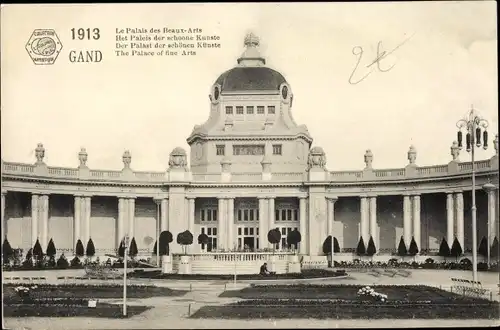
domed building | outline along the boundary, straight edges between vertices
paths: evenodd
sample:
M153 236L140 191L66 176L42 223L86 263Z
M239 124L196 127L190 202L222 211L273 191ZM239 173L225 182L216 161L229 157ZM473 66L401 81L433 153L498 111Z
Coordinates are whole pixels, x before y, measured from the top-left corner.
M283 256L289 254L287 236L296 229L301 238L298 248L303 267L326 265L329 245L326 237L333 236L340 250L334 252L334 260L347 261L357 258L355 251L361 237L366 247L371 240L377 252L372 260L388 260L397 249L402 238L408 248L413 240L419 249L418 258L435 257L443 238L451 245L456 238L467 255L472 249L471 209L472 163L459 161L460 149L456 143L450 147L450 163L418 167L416 147L410 146L406 156L408 163L398 169L377 169L374 165L375 155L368 149L364 156L364 168L347 171L329 171L324 149L312 145L313 140L306 126L297 124L292 115L293 89L283 74L267 67L265 59L259 52L259 38L250 33L244 39L245 50L234 67L221 74L213 83L209 97L210 111L206 122L196 125L187 139L189 153L179 146L171 152L167 170L163 172L138 172L133 170L132 155L128 150L123 155L123 169L119 171L93 169L87 165L87 152L83 148L78 155L80 165L76 168L51 167L44 163L45 147L40 143L35 150L37 161L33 164L2 162L2 232L12 247L27 251L38 240L44 250L52 238L59 253L72 254L79 239L85 245L91 238L99 255L114 255L124 236L135 239L141 258L154 257L153 248L160 232L170 231L174 238L170 246L175 268L183 247L175 240L178 234L189 230L195 239L188 249L194 273L233 273L234 257L241 273L258 272L258 266L276 250L278 272L285 272L287 265ZM496 152L492 158L476 162L477 231L479 240L485 236L490 244L498 234L498 134L493 144ZM282 234L274 245L268 241L268 232L276 228ZM204 244L198 244L201 233L208 237Z

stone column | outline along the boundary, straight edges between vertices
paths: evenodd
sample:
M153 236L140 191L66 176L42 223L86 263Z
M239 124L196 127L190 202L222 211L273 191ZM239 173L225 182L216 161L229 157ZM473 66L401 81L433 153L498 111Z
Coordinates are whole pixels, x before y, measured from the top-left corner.
M267 245L267 232L269 231L267 213L267 199L263 198L264 197L260 197L258 198L259 204L259 249L263 249L268 246Z
M134 238L135 232L135 198L129 198L128 201L128 232L130 241Z
M496 198L495 189L493 189L488 191L488 233L489 237L488 238L489 245L490 247L494 239L496 232Z
M421 246L421 202L420 195L414 195L413 198L413 236L420 252Z
M195 198L193 197L188 197L188 230L195 236L194 230L195 220Z
M75 250L78 239L81 239L81 197L79 196L74 196L74 213L73 234L73 250L74 248Z
M234 198L228 198L227 201L227 247L231 249L235 247L236 240L234 238Z
M299 230L301 234L301 241L299 244L299 250L300 254L305 255L307 254L307 245L308 247L307 240L308 235L307 230L307 208L306 210L307 204L307 198L305 197L300 197L299 200L299 226Z
M370 235L373 239L373 241L377 251L378 251L379 245L378 236L377 215L377 203L376 205L377 198L376 196L373 196L369 197L369 213L370 231ZM368 247L368 242L366 242L366 243Z
M449 192L447 194L446 206L447 214L447 242L450 248L453 242L454 236L454 205L453 194Z
M274 197L270 197L268 200L268 230L275 229L275 199ZM273 244L269 243L268 242L268 247L271 248L273 248ZM266 234L266 239L267 237L267 232Z
M225 249L227 248L226 243L226 238L225 231L227 219L225 219L227 213L226 208L226 200L223 198L219 198L218 201L218 216L217 237L217 245L216 249Z
M82 206L83 216L82 216L84 227L84 241L82 242L84 246L85 249L86 247L88 242L91 237L91 197L87 196L81 198L82 202Z
M465 251L464 240L464 210L463 193L459 191L456 195L455 205L456 209L456 236L462 248L462 251ZM450 247L451 248L453 241L449 243Z
M31 248L33 248L38 238L38 227L39 205L39 195L35 194L32 194L31 213Z
M4 239L7 238L7 228L5 220L5 205L6 191L1 191L1 229L2 235Z
M331 236L332 241L331 243L332 255L333 257L334 249L334 211L334 205L337 199L335 198L327 198L327 232L328 232L327 236Z
M411 225L411 203L410 196L408 195L404 195L403 204L403 235L405 244L408 250L411 240L411 234L412 230Z
M168 208L168 199L164 198L165 199L162 199L160 211L161 213L161 232L169 230Z
M41 234L40 241L42 248L45 252L48 242L48 231L49 223L48 225L49 207L49 196L47 195L41 195L39 200L40 206L39 204L40 214L41 226L40 230Z
M368 208L368 201L366 196L361 196L360 199L360 236L364 238L363 239L365 246L367 246L369 239L369 229Z
M117 226L116 245L118 249L125 235L125 230L126 208L126 201L123 197L119 197L118 200L118 213Z

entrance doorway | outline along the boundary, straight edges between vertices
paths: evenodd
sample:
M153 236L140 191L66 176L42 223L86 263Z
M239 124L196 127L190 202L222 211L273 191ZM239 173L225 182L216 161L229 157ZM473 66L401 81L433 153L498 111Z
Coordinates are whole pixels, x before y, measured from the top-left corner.
M246 236L248 237L244 237L244 248L250 250L250 251L254 251L255 246L254 245L254 241L255 241L254 237L250 237Z
M238 226L237 236L238 242L238 250L243 251L253 252L259 249L259 245L258 228L251 226Z

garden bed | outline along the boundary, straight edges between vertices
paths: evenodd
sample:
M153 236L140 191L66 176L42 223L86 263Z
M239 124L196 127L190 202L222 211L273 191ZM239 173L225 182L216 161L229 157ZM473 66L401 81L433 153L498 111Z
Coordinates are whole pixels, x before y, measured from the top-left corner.
M237 280L270 280L293 279L304 279L325 278L329 278L341 276L345 276L346 273L339 272L337 273L329 270L319 269L306 269L299 273L291 273L268 275L253 274L237 275ZM128 274L129 278L165 279L188 280L230 280L234 279L234 275L214 275L192 274L168 274L170 273L163 274L160 270L150 271L140 271L135 271Z
M319 299L315 304L307 304L297 301L285 303L277 299L270 304L263 304L261 300L254 301L250 305L237 303L221 306L204 306L194 313L191 318L247 319L305 319L309 318L322 319L434 319L499 319L499 305L494 303L478 305L474 304L455 305L451 304L408 304L404 305L390 304L353 304L335 303L327 304Z
M115 318L124 318L122 311L123 306L119 305L104 303L97 303L96 308L90 308L86 306L65 305L57 304L32 305L30 304L4 304L4 316L7 317L92 317ZM142 313L152 308L148 306L127 306L127 317L131 317Z
M257 285L237 290L231 290L225 291L218 296L225 297L261 300L266 299L337 299L345 301L359 301L357 294L358 290L365 286L357 285L318 285L299 284L295 285ZM391 285L377 285L370 287L383 294L388 295L388 301L410 302L414 303L426 301L439 304L451 303L456 304L479 304L489 302L488 300L480 298L468 297L431 287L422 285L397 286Z
M120 298L123 296L123 286L110 284L100 285L74 284L62 284L58 285L48 284L37 284L37 289L32 291L31 295L32 299L51 298ZM183 296L188 292L184 290L176 290L164 287L141 285L127 285L127 298L146 298L164 296L176 297ZM4 285L4 300L7 296L8 291L13 291L16 286L27 286L23 284L8 283ZM15 297L12 294L8 296Z

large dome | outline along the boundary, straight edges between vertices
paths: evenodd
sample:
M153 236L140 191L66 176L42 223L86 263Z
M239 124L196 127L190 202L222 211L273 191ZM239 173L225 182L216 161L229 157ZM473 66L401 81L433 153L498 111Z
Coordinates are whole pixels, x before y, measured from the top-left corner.
M250 90L263 91L278 91L281 85L286 82L282 74L272 69L265 66L266 61L260 54L258 49L260 42L258 37L254 33L250 33L245 36L244 44L246 49L238 60L238 66L235 67L221 74L215 83L221 86L221 91L246 91Z
M282 74L275 70L265 67L236 67L229 70L220 75L215 83L220 85L222 91L235 91L258 90L269 90L278 91L281 84L286 82L286 81Z

